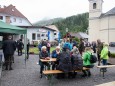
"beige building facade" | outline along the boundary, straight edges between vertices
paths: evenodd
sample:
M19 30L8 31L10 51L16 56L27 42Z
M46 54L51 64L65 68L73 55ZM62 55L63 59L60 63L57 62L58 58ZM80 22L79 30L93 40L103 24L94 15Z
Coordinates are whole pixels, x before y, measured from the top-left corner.
M102 10L103 0L89 0L89 29L88 27L89 35L89 42L96 41L98 39L102 40L101 41L106 43L115 42L115 8L113 8L109 11L105 13L102 13Z

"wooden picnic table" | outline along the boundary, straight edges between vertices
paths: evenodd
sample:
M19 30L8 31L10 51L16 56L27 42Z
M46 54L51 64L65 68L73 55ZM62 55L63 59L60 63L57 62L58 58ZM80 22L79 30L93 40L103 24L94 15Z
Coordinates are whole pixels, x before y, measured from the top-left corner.
M51 58L48 60L44 59L40 59L41 62L56 62L56 58Z

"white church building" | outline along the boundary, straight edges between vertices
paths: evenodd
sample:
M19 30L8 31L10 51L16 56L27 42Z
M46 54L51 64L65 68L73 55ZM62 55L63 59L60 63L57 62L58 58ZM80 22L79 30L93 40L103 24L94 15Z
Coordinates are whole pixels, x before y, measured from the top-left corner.
M103 13L102 14L102 10L103 0L89 0L89 25L88 29L89 33L89 40L90 42L95 41L98 39L102 40L101 41L106 43L115 42L115 7L108 11L109 12Z

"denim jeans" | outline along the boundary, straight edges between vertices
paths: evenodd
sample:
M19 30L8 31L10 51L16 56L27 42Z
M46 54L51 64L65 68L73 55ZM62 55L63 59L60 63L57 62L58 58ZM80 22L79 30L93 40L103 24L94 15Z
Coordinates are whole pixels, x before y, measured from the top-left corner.
M107 65L107 59L103 59L102 62L103 65Z

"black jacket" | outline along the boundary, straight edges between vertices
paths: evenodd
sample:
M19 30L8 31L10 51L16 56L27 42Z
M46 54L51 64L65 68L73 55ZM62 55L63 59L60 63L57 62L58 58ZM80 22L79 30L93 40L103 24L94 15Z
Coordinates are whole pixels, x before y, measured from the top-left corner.
M70 54L71 53L63 51L57 59L58 63L59 61L59 66L58 64L57 69L62 70L60 71L66 72L66 73L71 71L72 70L72 66Z
M3 47L3 53L6 54L14 54L14 53L16 49L16 45L15 41L11 40L5 40L3 43L2 49Z
M47 58L45 57L49 57L49 55L47 51L45 52L41 51L39 54L39 58L42 59Z
M20 51L21 50L24 48L24 45L22 41L18 41L17 43L17 47Z

